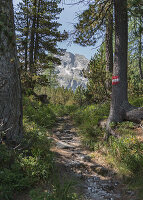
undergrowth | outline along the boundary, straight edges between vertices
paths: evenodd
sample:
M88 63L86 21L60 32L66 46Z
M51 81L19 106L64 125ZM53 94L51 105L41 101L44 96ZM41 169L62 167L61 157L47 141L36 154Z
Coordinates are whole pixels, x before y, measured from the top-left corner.
M69 192L70 190L71 192L72 184L70 183L66 183L62 185L60 183L56 184L56 182L53 186L52 184L52 188L51 192L50 190L44 190L43 192L43 189L35 189L30 191L30 196L32 199L33 200L77 200L79 199L75 193Z
M114 130L121 138L110 137L108 142L104 141L104 137L105 131L99 127L99 121L107 118L109 114L109 107L110 107L108 102L105 103L100 105L90 105L77 109L72 115L75 122L79 129L79 134L81 135L83 143L85 146L92 150L101 152L101 153L110 164L115 167L120 177L127 177L124 179L132 183L130 187L138 189L140 192L140 196L143 196L142 192L141 187L138 183L138 177L143 176L143 143L137 137L135 132L137 125L131 122L124 122L116 124L111 125ZM131 104L139 107L143 107L143 97L135 98L130 100ZM142 186L143 188L143 181Z
M109 111L109 103L105 103L101 105L91 105L77 109L76 112L72 113L71 115L74 120L80 131L79 132L82 137L82 140L83 144L92 150L96 149L102 140L104 134L102 130L100 129L99 125L99 121L108 117Z
M54 156L50 149L52 142L50 138L47 130L53 127L56 121L56 116L62 116L74 109L71 107L62 108L61 106L46 105L42 105L41 103L34 100L33 97L25 97L24 100L23 111L24 109L24 120L23 118L24 126L24 137L22 143L14 149L8 148L4 143L0 145L0 163L1 161L0 170L0 200L15 200L18 193L22 194L25 190L29 191L29 195L31 196L32 200L68 200L78 199L75 194L70 191L71 185L69 184L59 186L57 183L57 177L53 176L55 173L55 169ZM47 192L43 191L41 185L51 184L50 188L52 189ZM41 188L40 192L35 188Z
M15 200L16 198L15 194L24 192L25 190L28 191L32 200L75 200L79 199L76 194L71 192L71 183L63 184L58 184L57 177L53 176L55 172L54 156L50 149L52 142L49 136L48 130L53 127L56 122L56 117L70 114L79 128L82 138L83 144L92 150L97 150L103 153L107 160L109 162L117 169L119 173L130 178L130 187L139 190L140 198L143 197L142 189L143 183L139 177L141 177L143 173L143 143L136 138L135 131L136 124L129 122L125 122L112 125L114 129L120 136L119 138L110 137L108 143L103 140L105 130L101 130L99 126L99 120L107 119L109 112L109 108L110 106L108 102L103 104L85 106L80 108L74 105L73 106L55 105L50 104L48 105L44 105L39 102L34 100L32 96L30 98L26 97L24 99L24 130L25 134L22 143L15 149L8 148L4 143L0 145L0 163L1 161L0 170L0 199L5 200ZM143 98L131 99L131 103L136 106L143 106ZM42 185L50 185L47 189L43 189ZM130 177L134 177L134 179Z

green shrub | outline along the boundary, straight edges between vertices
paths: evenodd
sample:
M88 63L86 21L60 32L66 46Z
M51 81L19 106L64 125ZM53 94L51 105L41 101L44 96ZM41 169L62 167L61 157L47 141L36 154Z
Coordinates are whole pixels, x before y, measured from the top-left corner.
M19 151L10 149L3 144L0 145L0 159L1 163L0 170L0 199L5 200L13 200L13 194L16 192L31 188L32 186L38 182L47 182L53 171L54 162L53 161L53 155L51 151L50 150L51 142L48 138L48 136L46 132L46 129L42 128L38 128L38 127L34 122L30 122L29 123L27 119L24 119L25 135L23 141L21 145L22 150Z
M24 130L25 134L22 142L20 146L20 150L15 149L10 149L4 144L0 144L0 163L1 161L0 170L0 199L5 200L13 200L14 193L28 189L32 187L37 181L42 182L47 181L50 176L54 166L53 161L53 155L50 150L51 142L48 138L47 129L46 131L45 127L51 127L55 123L56 117L52 110L48 107L44 106L37 102L24 97Z
M70 114L74 112L78 109L78 106L76 105L68 105L70 106L67 105L63 106L65 105L54 104L56 105L51 104L48 106L52 109L56 116L62 116Z
M44 200L42 199L47 200L77 200L79 199L76 194L71 192L70 189L71 191L71 186L73 186L69 183L64 183L66 184L59 184L53 185L53 187L51 191L49 190L48 192L47 190L43 192L42 189L38 189L37 191L37 189L33 190L30 192L30 197L31 195L32 200Z
M0 169L0 199L5 200L11 200L14 192L16 191L20 191L26 189L28 189L31 184L32 184L30 179L27 177L23 171L23 170L20 165L17 154L14 151L7 148L6 145L2 144L0 146L0 158L1 162Z
M98 124L101 119L106 119L109 113L109 103L103 103L105 104L97 105L93 105L82 107L78 109L73 113L72 112L72 117L79 128L80 129L80 133L82 136L82 140L84 145L85 145L91 149L97 148L98 144L96 143L101 142L102 139L100 138L103 138L104 133L105 132L100 129Z
M138 97L136 98L135 98L131 100L131 104L138 107L143 107L143 97Z
M109 146L108 145L108 150L111 156L112 155L117 162L123 164L130 172L135 173L138 171L139 172L142 168L143 170L143 157L142 153L143 149L143 144L142 144L137 140L135 136L129 135L125 135L118 139L113 137L110 137Z
M55 124L57 116L61 116L71 112L76 109L75 106L50 105L44 105L34 100L32 96L30 97L24 97L23 105L24 107L24 115L23 119L24 129L24 137L22 142L18 148L14 150L10 149L4 144L0 144L0 163L1 161L0 170L0 199L5 200L14 200L13 197L16 192L20 192L28 189L28 190L35 186L37 183L42 184L49 184L53 178L54 170L54 155L50 150L52 143L51 139L49 139L49 135L46 128L51 128ZM70 193L68 184L63 186L57 186L55 182L50 193L42 193L38 194L34 192L31 197L35 200L45 199L49 200L77 200L76 195ZM59 195L63 195L61 199ZM36 194L36 196L33 195Z
M34 122L38 125L43 127L48 128L52 127L55 123L56 119L56 116L53 111L48 105L44 105L41 103L33 100L31 96L31 99L26 97L25 96L23 103L24 106L23 107L24 116L28 118L29 121L33 121Z
M107 150L106 155L112 157L113 162L119 163L115 166L119 168L122 164L122 169L127 169L128 172L135 173L136 171L140 172L143 168L143 153L142 155L143 149L143 144L136 139L134 130L135 126L136 125L132 122L125 122L114 124L113 122L112 127L120 136L120 138L118 138L110 137L109 142L107 142L103 141L103 137L105 131L100 128L98 124L101 119L107 119L107 118L109 114L109 104L108 102L101 105L91 105L77 109L75 113L72 114L73 118L75 121L78 127L83 140L83 144L93 150L97 150L98 149L102 150L103 148L103 152L105 152L104 148L105 149ZM143 104L143 98L139 98L135 100L132 100L132 103L137 106L142 106Z
M25 152L24 150L20 156L21 163L20 161L20 163L23 169L24 167L25 172L29 177L33 179L38 180L46 181L51 173L51 171L53 167L53 155L51 151L50 152L51 142L49 138L48 137L48 133L47 135L46 129L40 128L33 122L34 123L28 122L25 118L25 132L26 130L25 141L26 143L30 143L29 144L28 150L27 148Z

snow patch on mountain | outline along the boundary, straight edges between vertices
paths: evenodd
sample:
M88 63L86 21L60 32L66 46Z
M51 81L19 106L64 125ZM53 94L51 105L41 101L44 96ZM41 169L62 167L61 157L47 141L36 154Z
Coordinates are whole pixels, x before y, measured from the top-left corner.
M57 66L56 67L56 72L60 86L64 86L64 87L69 89L70 88L75 91L77 87L81 85L85 88L87 84L87 79L83 77L82 70L87 68L89 61L86 57L82 55L76 54L75 55L69 52L64 52L66 53L62 56L57 57L60 58L61 62L61 65Z

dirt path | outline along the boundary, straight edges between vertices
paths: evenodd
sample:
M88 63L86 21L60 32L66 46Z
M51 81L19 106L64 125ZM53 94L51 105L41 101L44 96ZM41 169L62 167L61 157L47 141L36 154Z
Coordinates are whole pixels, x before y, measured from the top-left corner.
M114 177L114 172L110 170L107 167L103 166L99 160L91 157L91 152L83 149L80 138L77 134L77 131L74 126L72 121L69 116L58 118L57 127L53 131L53 138L55 142L55 145L52 150L56 153L56 161L62 168L62 174L64 173L68 177L72 177L78 181L77 188L78 193L82 194L84 200L135 200L135 194L131 191L126 190L124 185L118 181Z

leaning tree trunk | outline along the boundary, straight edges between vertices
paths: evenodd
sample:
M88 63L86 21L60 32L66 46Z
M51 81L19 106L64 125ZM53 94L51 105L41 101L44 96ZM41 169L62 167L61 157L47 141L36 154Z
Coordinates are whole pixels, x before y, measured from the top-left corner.
M4 137L8 143L11 142L16 142L16 143L20 141L22 137L22 103L21 91L19 74L18 69L18 64L15 38L14 21L14 16L13 9L12 0L0 0L0 55L0 133L1 141Z

